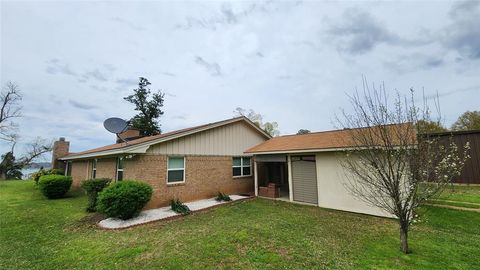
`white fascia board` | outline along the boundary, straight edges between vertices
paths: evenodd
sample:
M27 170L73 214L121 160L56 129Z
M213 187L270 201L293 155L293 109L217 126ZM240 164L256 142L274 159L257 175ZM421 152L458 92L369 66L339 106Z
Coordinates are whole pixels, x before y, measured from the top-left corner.
M288 154L299 153L297 154L306 153L327 152L335 152L346 151L357 150L368 149L368 147L345 147L343 148L329 148L317 149L291 150L281 151L283 150L278 151L274 151L256 152L244 152L244 153L252 155L274 154ZM411 148L415 149L417 145L412 145ZM395 148L399 148L401 147L397 147Z

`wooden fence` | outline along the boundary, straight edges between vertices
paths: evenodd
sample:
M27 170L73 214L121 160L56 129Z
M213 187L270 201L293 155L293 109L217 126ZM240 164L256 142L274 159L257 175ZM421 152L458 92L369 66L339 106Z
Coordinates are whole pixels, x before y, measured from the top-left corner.
M463 148L466 143L469 142L470 148L469 154L470 158L466 163L463 169L461 174L453 179L453 183L474 184L480 184L480 130L473 130L469 131L456 131L428 134L431 136L438 136L440 143L445 144L449 144L451 140L459 147L459 151L463 151Z

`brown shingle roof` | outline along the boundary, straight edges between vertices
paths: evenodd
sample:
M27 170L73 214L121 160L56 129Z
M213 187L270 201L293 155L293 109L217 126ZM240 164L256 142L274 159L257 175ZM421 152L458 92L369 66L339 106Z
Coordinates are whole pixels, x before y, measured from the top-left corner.
M238 117L211 123L197 126L178 130L166 133L150 136L144 137L137 139L129 141L126 144L125 142L108 145L92 149L80 152L70 153L63 158L68 158L73 157L100 152L120 149L133 146L163 138L167 139L169 137L183 134L191 131L207 129L211 127L238 121L243 120L250 121L246 118L242 116ZM265 132L265 136L268 137L268 136Z
M358 145L351 138L353 132L361 131L363 129L345 129L343 130L336 130L310 133L301 135L290 135L275 137L251 148L245 151L245 153L279 152L292 152L306 150L306 151L315 150L338 149L346 148ZM386 126L390 132L396 132L396 129L401 128L405 128L411 124L405 123L407 124L395 124Z

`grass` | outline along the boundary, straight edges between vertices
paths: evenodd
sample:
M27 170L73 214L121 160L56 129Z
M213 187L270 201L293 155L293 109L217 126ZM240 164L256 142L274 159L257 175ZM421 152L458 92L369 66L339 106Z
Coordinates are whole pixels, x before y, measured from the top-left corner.
M86 197L78 193L71 193L69 198L54 200L45 200L31 181L2 181L0 185L0 269L148 269L152 268L167 269L321 269L475 269L479 269L478 256L480 245L480 214L476 213L431 207L420 209L421 221L413 226L410 235L411 255L403 255L398 248L398 228L395 220L374 217L275 201L258 199L224 206L169 222L159 222L125 230L113 231L100 230L95 225L98 215L84 213L87 202Z
M468 186L464 185L460 186L455 185L450 187L446 189L436 198L429 201L430 204L442 205L460 207L474 209L480 209L480 186Z
M480 204L480 186L468 186L464 185L460 186L455 185L444 190L440 195L438 199L445 200L474 203Z

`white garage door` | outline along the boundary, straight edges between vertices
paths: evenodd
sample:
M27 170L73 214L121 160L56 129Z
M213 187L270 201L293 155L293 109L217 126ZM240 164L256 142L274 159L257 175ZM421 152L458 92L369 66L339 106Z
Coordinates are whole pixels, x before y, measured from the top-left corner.
M306 156L304 157L292 157L292 173L293 195L293 200L295 201L309 203L314 204L318 204L317 180L316 171L316 164L314 156Z

